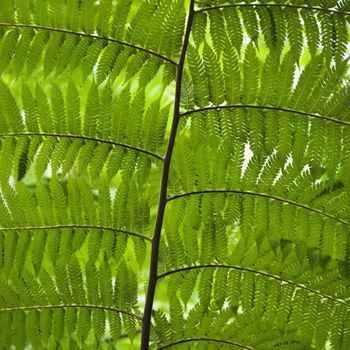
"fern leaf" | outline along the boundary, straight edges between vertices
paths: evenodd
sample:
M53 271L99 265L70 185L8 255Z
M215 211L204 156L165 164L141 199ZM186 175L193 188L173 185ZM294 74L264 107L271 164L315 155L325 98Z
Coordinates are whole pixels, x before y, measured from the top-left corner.
M260 100L262 105L266 105L270 104L274 100L277 93L277 76L275 73L277 62L275 55L270 53L267 57L264 63L261 80L259 95Z
M238 66L238 56L236 50L232 48L228 49L223 52L223 72L225 80L224 79L225 85L226 99L227 103L233 103L238 102L240 98L241 88L241 75Z
M334 41L335 48L334 49L334 54L336 63L339 64L342 62L346 55L347 49L346 47L348 35L348 30L346 20L342 17L334 17L333 20L334 31L333 36L335 36Z
M303 30L299 14L299 12L294 9L287 9L286 11L286 15L288 32L288 36L291 47L291 52L293 52L295 60L299 61L302 52L303 46Z
M224 99L223 93L220 87L224 86L223 85L222 73L221 68L219 64L219 58L216 54L214 50L206 43L203 50L203 58L208 75L209 79L209 93L210 99L213 103L217 105L222 103Z
M16 50L13 57L12 62L17 78L20 74L25 66L25 62L27 58L27 53L29 49L32 38L33 38L34 32L33 30L28 28L24 28L22 31L21 35L17 42L16 49Z
M244 62L243 73L245 77L242 88L242 101L247 104L254 103L256 100L258 91L259 83L259 62L256 56L256 51L253 44L249 44L246 49L245 53Z
M195 47L199 47L201 43L205 38L205 35L207 27L208 15L205 13L199 13L194 19L194 21L192 29L192 34Z
M119 49L116 45L107 45L104 49L99 59L97 70L97 83L98 85L104 81L107 77L109 73L110 73L117 56L120 51L120 47Z
M67 132L67 127L66 114L64 108L64 101L62 93L58 86L54 84L52 90L52 107L53 119L58 123L57 127L57 131L62 134L68 133Z
M350 160L348 62L347 53L349 0L292 1L160 0L100 0L9 0L0 5L0 349L39 349L166 348L223 349L348 349L350 345L348 307L350 269L349 210Z
M93 82L89 90L88 101L86 107L84 119L84 123L83 130L85 135L91 136L95 136L97 132L97 118L99 110L99 94L95 83Z
M302 17L304 22L304 26L307 40L308 48L311 54L314 55L317 53L321 40L320 29L319 31L319 26L317 23L317 18L313 12L311 11L301 11L301 13L300 13Z
M209 101L209 90L207 77L204 73L204 62L195 50L195 49L190 46L188 50L188 64L190 68L193 81L194 89L194 100L197 105L202 106L208 105Z
M0 63L1 61L0 68L0 74L2 74L9 64L13 55L14 55L16 47L16 43L19 35L18 30L14 29L16 30L9 31L2 39L0 51Z
M49 36L47 31L38 31L37 33L32 40L31 43L28 56L26 62L26 69L27 75L29 75L34 71L38 64L41 60L42 54L49 39Z
M243 21L244 28L246 31L251 41L251 42L255 42L258 38L259 34L259 30L257 14L254 8L246 7L248 8L242 8L241 10L241 14Z
M223 11L223 15L225 19L226 25L227 34L229 39L231 43L236 49L238 53L240 53L243 42L243 34L241 28L241 21L238 10L234 8L233 8L226 11Z
M49 41L46 47L43 59L44 61L44 71L47 75L51 73L54 69L59 55L60 49L63 44L64 40L64 35L58 33L55 35L50 36Z
M36 97L37 107L39 117L39 121L41 130L48 132L57 130L56 129L56 120L54 124L52 117L49 102L47 97L44 91L41 86L37 83L35 93Z
M327 62L331 62L330 61L332 57L332 46L333 30L332 17L327 14L319 14L318 18L321 25L322 40L323 50L324 51Z
M213 11L209 13L210 33L213 44L214 49L217 53L219 57L221 53L225 48L225 36L226 38L225 31L224 32L225 27L220 24L224 22L224 19L222 11Z
M107 14L105 13L111 13L113 8L113 4L106 0L101 2L99 5L98 10L96 21L96 31L100 34L104 36L108 36L110 31L109 26L110 17L105 15Z
M13 96L7 87L3 82L0 82L0 104L2 112L7 120L7 122L10 127L12 131L19 131L23 130L23 124L19 109L15 100Z

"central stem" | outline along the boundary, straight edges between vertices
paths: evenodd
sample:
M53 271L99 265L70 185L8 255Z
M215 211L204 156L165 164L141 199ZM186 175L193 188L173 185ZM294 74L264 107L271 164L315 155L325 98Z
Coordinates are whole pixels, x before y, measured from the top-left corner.
M149 346L149 342L151 325L151 319L154 299L157 281L157 274L159 250L163 220L167 201L167 190L170 166L180 115L180 107L181 85L186 53L190 35L194 14L194 0L190 0L190 6L180 58L177 65L176 84L174 105L173 118L165 157L163 165L157 214L152 241L149 276L149 280L146 298L143 318L142 323L141 350L148 350Z

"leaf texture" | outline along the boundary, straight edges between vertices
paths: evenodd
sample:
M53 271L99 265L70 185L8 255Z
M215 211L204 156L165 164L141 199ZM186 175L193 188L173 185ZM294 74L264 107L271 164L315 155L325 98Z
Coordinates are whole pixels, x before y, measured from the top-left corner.
M210 349L285 349L344 350L350 348L350 197L349 32L350 4L348 0L326 1L126 0L76 1L12 0L0 5L0 349Z

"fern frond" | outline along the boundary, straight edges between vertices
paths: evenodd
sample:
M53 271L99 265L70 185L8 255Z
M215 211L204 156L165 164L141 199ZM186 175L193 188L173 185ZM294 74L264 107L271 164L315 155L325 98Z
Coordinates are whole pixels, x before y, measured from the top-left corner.
M240 349L349 349L350 207L349 203L350 141L348 70L349 1L307 1L147 0L108 1L76 0L12 0L1 3L0 11L0 348L67 349L137 348Z

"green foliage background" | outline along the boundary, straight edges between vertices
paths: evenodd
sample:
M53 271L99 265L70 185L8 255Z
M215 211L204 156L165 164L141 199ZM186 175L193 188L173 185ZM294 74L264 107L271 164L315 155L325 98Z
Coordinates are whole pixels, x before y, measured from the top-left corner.
M163 349L172 347L182 349L321 349L350 350L350 155L349 32L350 2L346 0L217 1L161 0L2 0L0 10L0 349ZM150 341L146 325L151 322ZM150 286L156 287L154 299Z

